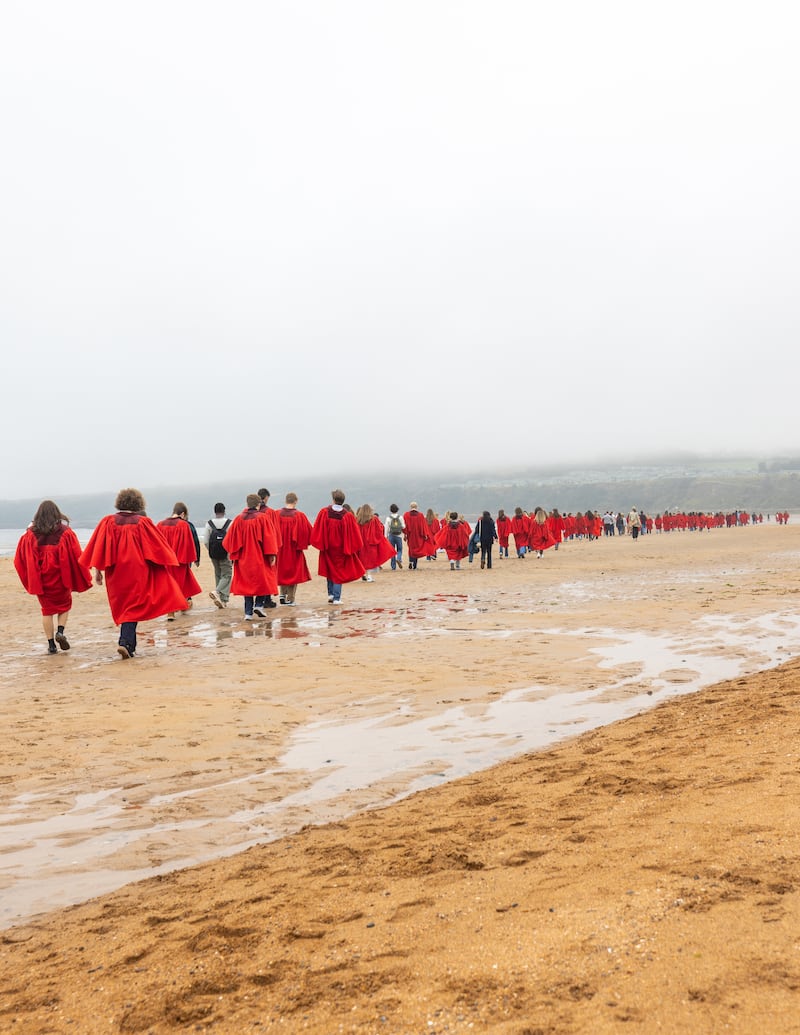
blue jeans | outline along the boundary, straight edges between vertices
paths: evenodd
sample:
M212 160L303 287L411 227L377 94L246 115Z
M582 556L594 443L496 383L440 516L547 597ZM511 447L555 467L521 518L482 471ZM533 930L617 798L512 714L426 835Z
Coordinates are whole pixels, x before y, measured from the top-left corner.
M137 622L123 622L120 626L119 640L118 641L119 645L127 648L131 655L135 652L137 644Z
M402 563L403 545L403 539L401 535L397 535L389 534L387 537L388 541L395 551L395 556L391 560L391 569L396 570L397 564L398 562Z
M255 598L253 596L249 596L245 595L244 598L244 611L245 615L253 615L254 602Z
M335 601L341 601L342 584L337 584L328 579L327 580L327 585L328 597Z

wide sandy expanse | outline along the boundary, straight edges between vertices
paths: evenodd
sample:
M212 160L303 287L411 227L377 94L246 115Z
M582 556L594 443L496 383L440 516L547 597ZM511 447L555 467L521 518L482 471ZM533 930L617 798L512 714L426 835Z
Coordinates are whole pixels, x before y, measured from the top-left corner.
M244 625L238 605L217 612L205 596L179 620L143 624L138 658L121 662L103 590L77 597L68 628L71 651L47 657L35 600L23 594L9 559L0 560L3 649L0 791L0 1032L357 1032L361 1033L800 1032L800 600L800 525L750 528L566 543L540 560L496 560L491 572L472 564L452 573L443 558L345 587L343 608L331 608L320 579L298 589L298 608L275 608L269 620ZM197 573L206 591L212 586L206 558Z

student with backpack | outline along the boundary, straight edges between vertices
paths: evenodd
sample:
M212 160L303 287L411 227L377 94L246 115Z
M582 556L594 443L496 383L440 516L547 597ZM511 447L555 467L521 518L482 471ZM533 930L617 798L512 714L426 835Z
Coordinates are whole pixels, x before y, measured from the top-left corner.
M231 522L225 515L225 505L217 502L214 507L214 517L208 521L204 531L203 541L207 549L213 567L215 580L215 590L209 593L210 598L218 608L227 608L229 599L232 576L232 563L222 544Z
M405 529L405 522L399 511L399 506L395 503L391 503L389 513L385 521L385 529L386 537L395 551L395 556L391 560L391 570L402 568L403 536Z

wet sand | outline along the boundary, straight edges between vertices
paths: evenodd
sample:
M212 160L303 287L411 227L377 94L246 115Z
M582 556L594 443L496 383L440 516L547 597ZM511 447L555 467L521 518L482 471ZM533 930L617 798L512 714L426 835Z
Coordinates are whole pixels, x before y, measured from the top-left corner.
M45 655L34 602L19 589L10 560L0 561L0 613L5 631L0 815L0 1031L283 1031L497 1032L800 1030L794 1007L800 975L797 911L798 671L800 526L765 527L563 544L558 553L450 572L442 560L345 587L345 607L329 608L320 579L298 591L299 606L249 627L234 608L220 613L203 599L179 621L145 623L139 658L120 662L103 592L96 589L77 599L68 630L74 649L53 659ZM211 565L198 572L207 590Z

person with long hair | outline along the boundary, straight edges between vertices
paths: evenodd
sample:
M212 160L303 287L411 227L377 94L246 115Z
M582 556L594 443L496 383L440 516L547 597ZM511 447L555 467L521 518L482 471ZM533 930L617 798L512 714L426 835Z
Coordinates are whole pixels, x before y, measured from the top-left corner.
M528 547L538 559L542 558L545 550L555 545L555 539L550 529L547 512L540 506L535 509L529 525L529 538Z
M474 536L476 537L480 545L481 560L480 564L482 568L492 569L492 548L493 544L498 538L496 526L495 522L488 510L484 510L476 525Z
M436 544L438 548L444 549L449 560L451 570L460 570L460 561L469 556L469 544L471 529L468 523L455 511L450 511L437 536Z
M118 653L123 660L134 657L137 646L137 627L139 622L160 617L187 607L186 597L172 574L179 564L174 551L146 513L144 497L138 489L126 488L119 491L115 501L116 512L105 517L99 522L80 558L82 564L95 570L96 585L105 583L113 621L119 626Z
M76 535L70 527L68 518L52 500L44 500L39 506L30 525L19 541L15 554L14 565L24 588L29 594L37 596L41 608L43 629L48 642L48 654L58 654L58 646L64 651L71 649L64 630L72 605L72 592L84 592L92 587L91 571L80 560L81 548Z
M441 521L433 508L428 508L425 516L434 545L436 537L441 528ZM436 554L435 552L427 557L428 562L436 560Z
M383 523L373 510L372 505L364 503L356 510L356 519L362 536L363 546L359 554L360 559L366 570L361 581L373 582L373 572L378 571L382 564L396 556L394 548L388 541L385 534Z

